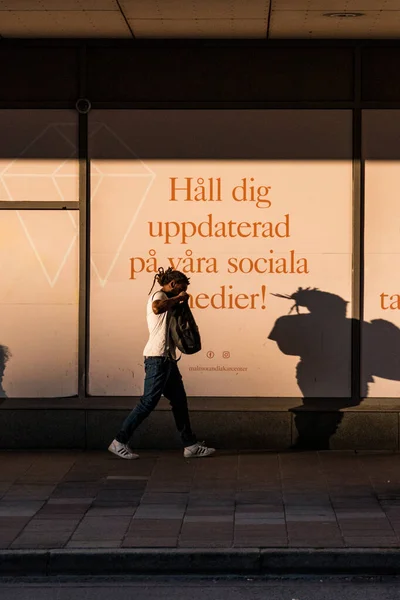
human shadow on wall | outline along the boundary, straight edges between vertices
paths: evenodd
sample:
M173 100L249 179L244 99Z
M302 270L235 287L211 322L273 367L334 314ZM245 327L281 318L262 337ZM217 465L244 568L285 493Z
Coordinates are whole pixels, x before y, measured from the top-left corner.
M293 300L295 304L291 308L289 314L278 319L268 337L277 343L279 348L284 354L300 356L296 369L296 380L303 396L303 404L293 409L298 437L292 448L300 450L306 449L323 450L330 448L330 439L335 433L343 418L342 409L359 405L368 394L369 383L373 382L373 376L396 380L400 380L400 329L390 322L380 319L362 323L363 357L361 379L359 393L351 395L352 330L357 321L346 316L347 302L338 295L316 289L299 288L292 296L273 294L279 297ZM322 398L330 407L323 411L319 411ZM300 307L308 309L309 313L300 313ZM291 314L295 308L297 314Z
M3 387L3 379L7 361L8 361L11 355L10 351L9 351L8 347L1 345L0 346L0 398L4 398L8 397Z

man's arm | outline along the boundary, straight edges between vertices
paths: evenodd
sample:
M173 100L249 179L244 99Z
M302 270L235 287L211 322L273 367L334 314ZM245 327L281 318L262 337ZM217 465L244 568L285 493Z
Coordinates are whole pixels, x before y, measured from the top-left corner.
M155 300L152 304L152 309L155 315L161 314L171 309L177 304L188 300L189 296L186 292L181 292L180 294L174 297L161 300Z

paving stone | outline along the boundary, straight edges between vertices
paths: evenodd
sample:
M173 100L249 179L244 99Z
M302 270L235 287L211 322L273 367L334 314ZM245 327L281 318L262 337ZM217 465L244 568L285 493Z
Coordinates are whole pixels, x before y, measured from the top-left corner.
M19 531L12 533L8 533L5 535L0 535L0 549L5 550L3 549L8 549L19 534Z
M48 499L56 486L51 485L47 485L23 484L13 484L9 489L3 496L3 500L8 501L29 499L27 500L44 500Z
M36 517L31 519L24 529L24 533L28 534L31 533L52 533L70 531L74 529L80 521L80 517L77 517L69 519L52 519L54 520L46 519L40 519Z
M233 547L240 548L255 548L259 547L264 548L284 548L288 546L287 539L285 538L269 538L267 539L263 537L245 538L238 537L234 539Z
M0 533L8 529L13 529L17 527L23 527L30 521L31 517L27 516L23 517L8 516L6 517L0 517Z
M316 548L320 549L333 548L344 547L345 545L343 541L339 539L337 540L315 539L316 538L308 539L303 537L298 539L289 539L288 547L293 548Z
M143 494L145 492L148 481L148 479L143 477L136 479L115 477L113 476L107 476L104 480L102 488L102 491L119 490L131 490L137 493Z
M148 481L149 477L150 476L129 475L107 475L106 477L106 481L124 482L128 482L133 481L131 482L140 481Z
M101 517L124 516L133 516L137 508L137 505L118 506L116 507L108 505L103 507L99 506L94 506L89 508L86 514L87 517Z
M0 517L0 548L8 548L11 543L15 540L22 531L31 518L29 517Z
M286 522L295 522L299 523L300 522L315 523L336 522L336 518L334 514L330 515L323 516L315 515L286 515Z
M63 476L60 481L60 483L77 483L79 484L83 482L91 483L101 481L105 479L109 473L109 469L105 466L89 466L83 465L79 463L75 463L72 468L67 471Z
M346 547L365 548L378 548L395 547L399 547L399 543L397 539L394 539L390 537L386 538L367 537L359 537L355 538L351 537L346 537L344 540Z
M287 537L286 527L285 524L274 525L256 524L242 524L235 522L235 526L234 531L235 537L241 536L242 537L261 537L267 539L270 537Z
M394 531L390 528L379 530L373 530L357 529L341 529L341 533L344 538L367 538L386 537L390 537L396 540L398 537Z
M98 484L92 483L82 484L82 485L70 483L60 483L55 489L52 495L53 498L95 498L99 492L101 488Z
M185 516L184 523L226 523L233 523L234 515L210 515Z
M59 457L57 461L57 469L54 468L53 460L44 459L42 458L34 462L28 469L17 481L17 483L29 484L30 483L56 484L62 480L65 475L69 472L72 467L77 456L73 458Z
M8 501L8 502L1 500L0 503L0 517L13 517L11 516L17 517L32 516L36 514L40 509L43 506L44 502L40 501L31 501L27 500L21 501Z
M10 546L12 549L43 548L61 548L66 544L76 527L78 520L69 519L67 520L59 520L37 519L33 519L25 528Z
M171 505L164 505L149 504L145 505L140 505L135 513L135 520L146 519L163 519L161 520L170 519L177 519L181 520L183 518L185 511L185 506L179 506L175 507Z
M276 504L262 503L254 504L247 503L243 504L237 504L236 508L236 512L250 513L255 513L259 512L265 514L272 515L275 513L284 514L284 508L282 503Z
M281 492L272 493L268 493L263 491L257 490L247 492L245 491L238 491L235 495L235 500L237 504L256 504L260 503L269 504L283 504L283 498Z
M89 507L87 504L51 504L47 503L36 513L38 518L48 519L71 518L76 518L76 516L83 516L87 511Z
M320 536L325 536L329 534L340 533L340 528L336 524L332 523L321 523L317 525L310 525L302 523L292 523L288 522L290 523L286 523L287 529L291 534L302 535L307 537Z
M126 537L123 542L122 545L123 548L146 547L153 548L173 548L177 547L178 542L177 537L154 538L138 537L134 538L130 538Z
M33 458L29 453L25 453L19 456L12 456L11 453L4 453L8 455L3 458L0 463L0 481L3 482L8 482L6 481L14 482L27 473L32 464Z
M228 548L232 547L232 541L230 537L220 540L210 539L180 539L178 543L178 547L185 548L208 548L212 549L221 548Z
M136 519L134 516L126 533L126 538L140 537L144 537L148 538L152 537L155 539L158 537L167 537L169 538L178 536L181 529L182 521L180 520L161 520L157 519L147 520Z
M391 529L391 525L389 520L378 519L374 520L367 521L360 519L342 519L338 518L338 522L342 530L343 529L360 529L372 531L376 530Z
M137 492L137 490L127 489L106 489L108 490L103 490L98 493L96 497L96 501L108 501L112 502L121 501L129 501L136 497L140 499L141 497Z
M115 509L124 509L128 510L135 509L139 506L140 502L140 497L138 498L133 497L128 501L102 501L94 500L91 504L91 508L96 509L108 509L106 508Z
M121 540L110 540L108 539L104 541L100 540L90 541L85 540L81 541L69 541L65 547L71 549L85 548L89 549L112 548L117 548L121 547Z
M211 482L197 482L192 484L191 489L195 493L196 491L200 491L203 493L211 492L213 494L220 492L225 493L230 492L233 496L237 490L236 486L236 482L231 482L228 484L224 482L215 482L209 481Z
M220 494L193 493L189 494L188 506L195 507L203 506L220 507L233 507L235 503L235 495L230 493Z
M235 507L232 505L228 507L223 507L219 506L215 507L211 506L194 506L188 505L186 509L185 516L208 516L231 515L234 519L235 511Z
M285 518L277 519L254 517L243 518L235 516L235 523L239 525L271 525L280 524L285 525Z
M87 507L91 505L93 500L92 498L84 498L86 497L81 498L77 497L78 498L67 498L61 497L63 498L51 498L47 501L46 506L79 506L77 507L83 506Z
M169 493L173 492L178 493L184 493L188 494L191 489L191 481L183 482L176 482L172 481L168 482L158 481L154 481L150 480L146 488L148 492L165 492Z
M4 481L5 482L0 481L0 499L4 496L13 484L13 482L9 481L10 482Z
M203 542L207 541L209 542L213 541L218 542L222 540L229 541L231 542L233 538L233 522L223 523L213 523L212 528L204 527L203 523L189 523L184 521L179 537L180 542L192 540L193 541Z
M53 534L49 534L46 536L42 535L38 536L25 536L22 534L8 546L12 550L34 550L60 549L64 548L69 536L67 535L61 536Z
M141 500L141 504L163 504L186 505L188 501L188 494L182 493L173 493L175 492L167 493L147 492L143 494Z
M122 540L127 530L131 520L130 516L111 516L106 519L102 517L84 517L78 526L71 538L70 542L76 542L84 540L100 540Z

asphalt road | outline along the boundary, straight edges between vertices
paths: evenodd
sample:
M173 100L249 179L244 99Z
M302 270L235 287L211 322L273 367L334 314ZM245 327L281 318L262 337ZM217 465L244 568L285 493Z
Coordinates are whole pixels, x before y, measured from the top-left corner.
M116 580L105 579L24 580L12 579L0 580L0 600L156 600L303 600L400 600L400 579L385 579L381 581L376 579L337 579L333 578L265 580L257 578L223 579L199 578L183 578L160 578L124 579Z

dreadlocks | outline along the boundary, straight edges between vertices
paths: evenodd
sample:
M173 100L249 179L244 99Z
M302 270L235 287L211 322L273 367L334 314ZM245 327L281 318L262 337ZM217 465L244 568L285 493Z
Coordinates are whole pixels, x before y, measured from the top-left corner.
M177 283L183 283L189 286L190 280L184 273L179 271L175 270L170 267L165 271L161 266L158 271L154 277L153 284L150 290L149 295L153 289L156 282L162 287L173 281Z

